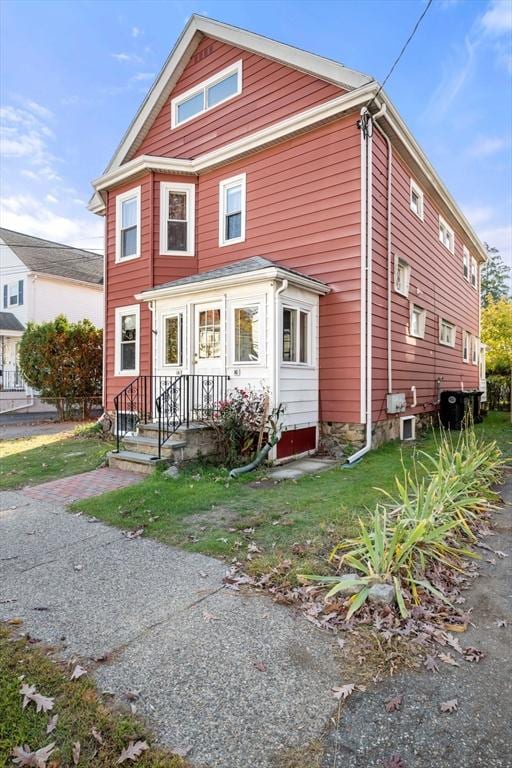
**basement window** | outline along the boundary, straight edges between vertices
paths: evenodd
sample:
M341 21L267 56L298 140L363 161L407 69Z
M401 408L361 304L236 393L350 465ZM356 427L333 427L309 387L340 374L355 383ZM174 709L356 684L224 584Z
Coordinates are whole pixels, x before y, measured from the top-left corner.
M416 435L416 416L401 416L400 419L400 440L405 441L415 440Z
M217 73L212 77L177 97L171 101L171 127L175 128L240 94L242 90L242 62L241 60Z

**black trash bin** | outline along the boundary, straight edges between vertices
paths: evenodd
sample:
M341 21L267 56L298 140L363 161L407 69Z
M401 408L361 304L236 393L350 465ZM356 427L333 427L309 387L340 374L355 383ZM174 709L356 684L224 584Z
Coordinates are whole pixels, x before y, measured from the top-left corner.
M471 423L478 423L482 421L480 406L482 392L477 391L459 390L448 390L441 393L440 402L440 419L443 426L448 429L459 430Z

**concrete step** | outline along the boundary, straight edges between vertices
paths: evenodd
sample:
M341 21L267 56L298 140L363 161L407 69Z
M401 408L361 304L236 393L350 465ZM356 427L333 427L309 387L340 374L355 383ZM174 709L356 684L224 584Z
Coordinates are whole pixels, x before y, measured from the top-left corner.
M150 474L155 471L156 467L162 465L167 466L169 463L168 459L164 458L159 459L157 455L151 455L135 451L121 451L108 453L108 466L128 471L137 472L141 474Z
M188 432L194 433L209 429L209 427L203 423L191 422L188 427L184 424L182 425L170 436L169 441L185 439L183 438ZM158 433L158 424L152 423L138 425L139 434L146 436L151 436Z
M123 445L127 446L128 450L153 456L158 456L158 441L157 437L150 437L138 434L133 436L125 436L122 440ZM174 451L178 451L185 447L187 441L176 439L171 441L167 441L162 447L161 453L162 457L172 459L174 455Z

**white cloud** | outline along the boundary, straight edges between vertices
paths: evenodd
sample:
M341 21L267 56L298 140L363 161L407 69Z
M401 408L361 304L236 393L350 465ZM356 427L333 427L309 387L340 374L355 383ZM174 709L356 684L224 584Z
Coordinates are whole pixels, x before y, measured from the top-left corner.
M147 72L142 72L134 75L131 79L134 81L141 81L150 80L154 79L155 75L155 73Z
M489 137L481 136L475 140L469 149L469 154L479 157L484 157L495 154L503 149L507 146L508 142L504 137Z
M26 161L32 168L26 169L28 178L33 174L49 179L59 179L55 168L57 161L50 148L50 144L55 138L53 132L41 117L46 112L51 115L50 111L37 104L37 115L27 109L6 105L0 111L0 152L4 160L4 174L6 162L9 158ZM23 102L31 105L32 110L35 102Z
M488 32L492 34L501 34L512 30L512 3L508 0L492 0L482 18L481 23L482 27Z
M49 193L45 196L45 200L49 203L53 204L58 203L58 199L53 195Z
M7 228L74 246L100 251L103 247L103 230L104 222L98 217L84 211L84 215L77 217L64 215L41 203L41 199L25 194L15 194L0 198L0 219L2 226Z
M143 59L136 54L130 54L123 52L118 53L111 53L112 59L113 58L119 62L136 63L143 63Z
M140 35L144 34L142 29L136 26L133 26L131 30L131 36L135 38L139 37Z

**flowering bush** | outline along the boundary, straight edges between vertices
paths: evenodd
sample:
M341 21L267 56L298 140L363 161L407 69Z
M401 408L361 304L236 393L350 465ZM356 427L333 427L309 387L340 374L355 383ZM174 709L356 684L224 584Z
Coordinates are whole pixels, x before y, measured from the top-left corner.
M233 467L251 458L256 450L265 429L268 415L269 399L268 393L264 390L257 391L249 389L234 389L225 400L220 402L217 409L208 417L208 424L215 430L217 441L218 454L221 460L226 466Z

